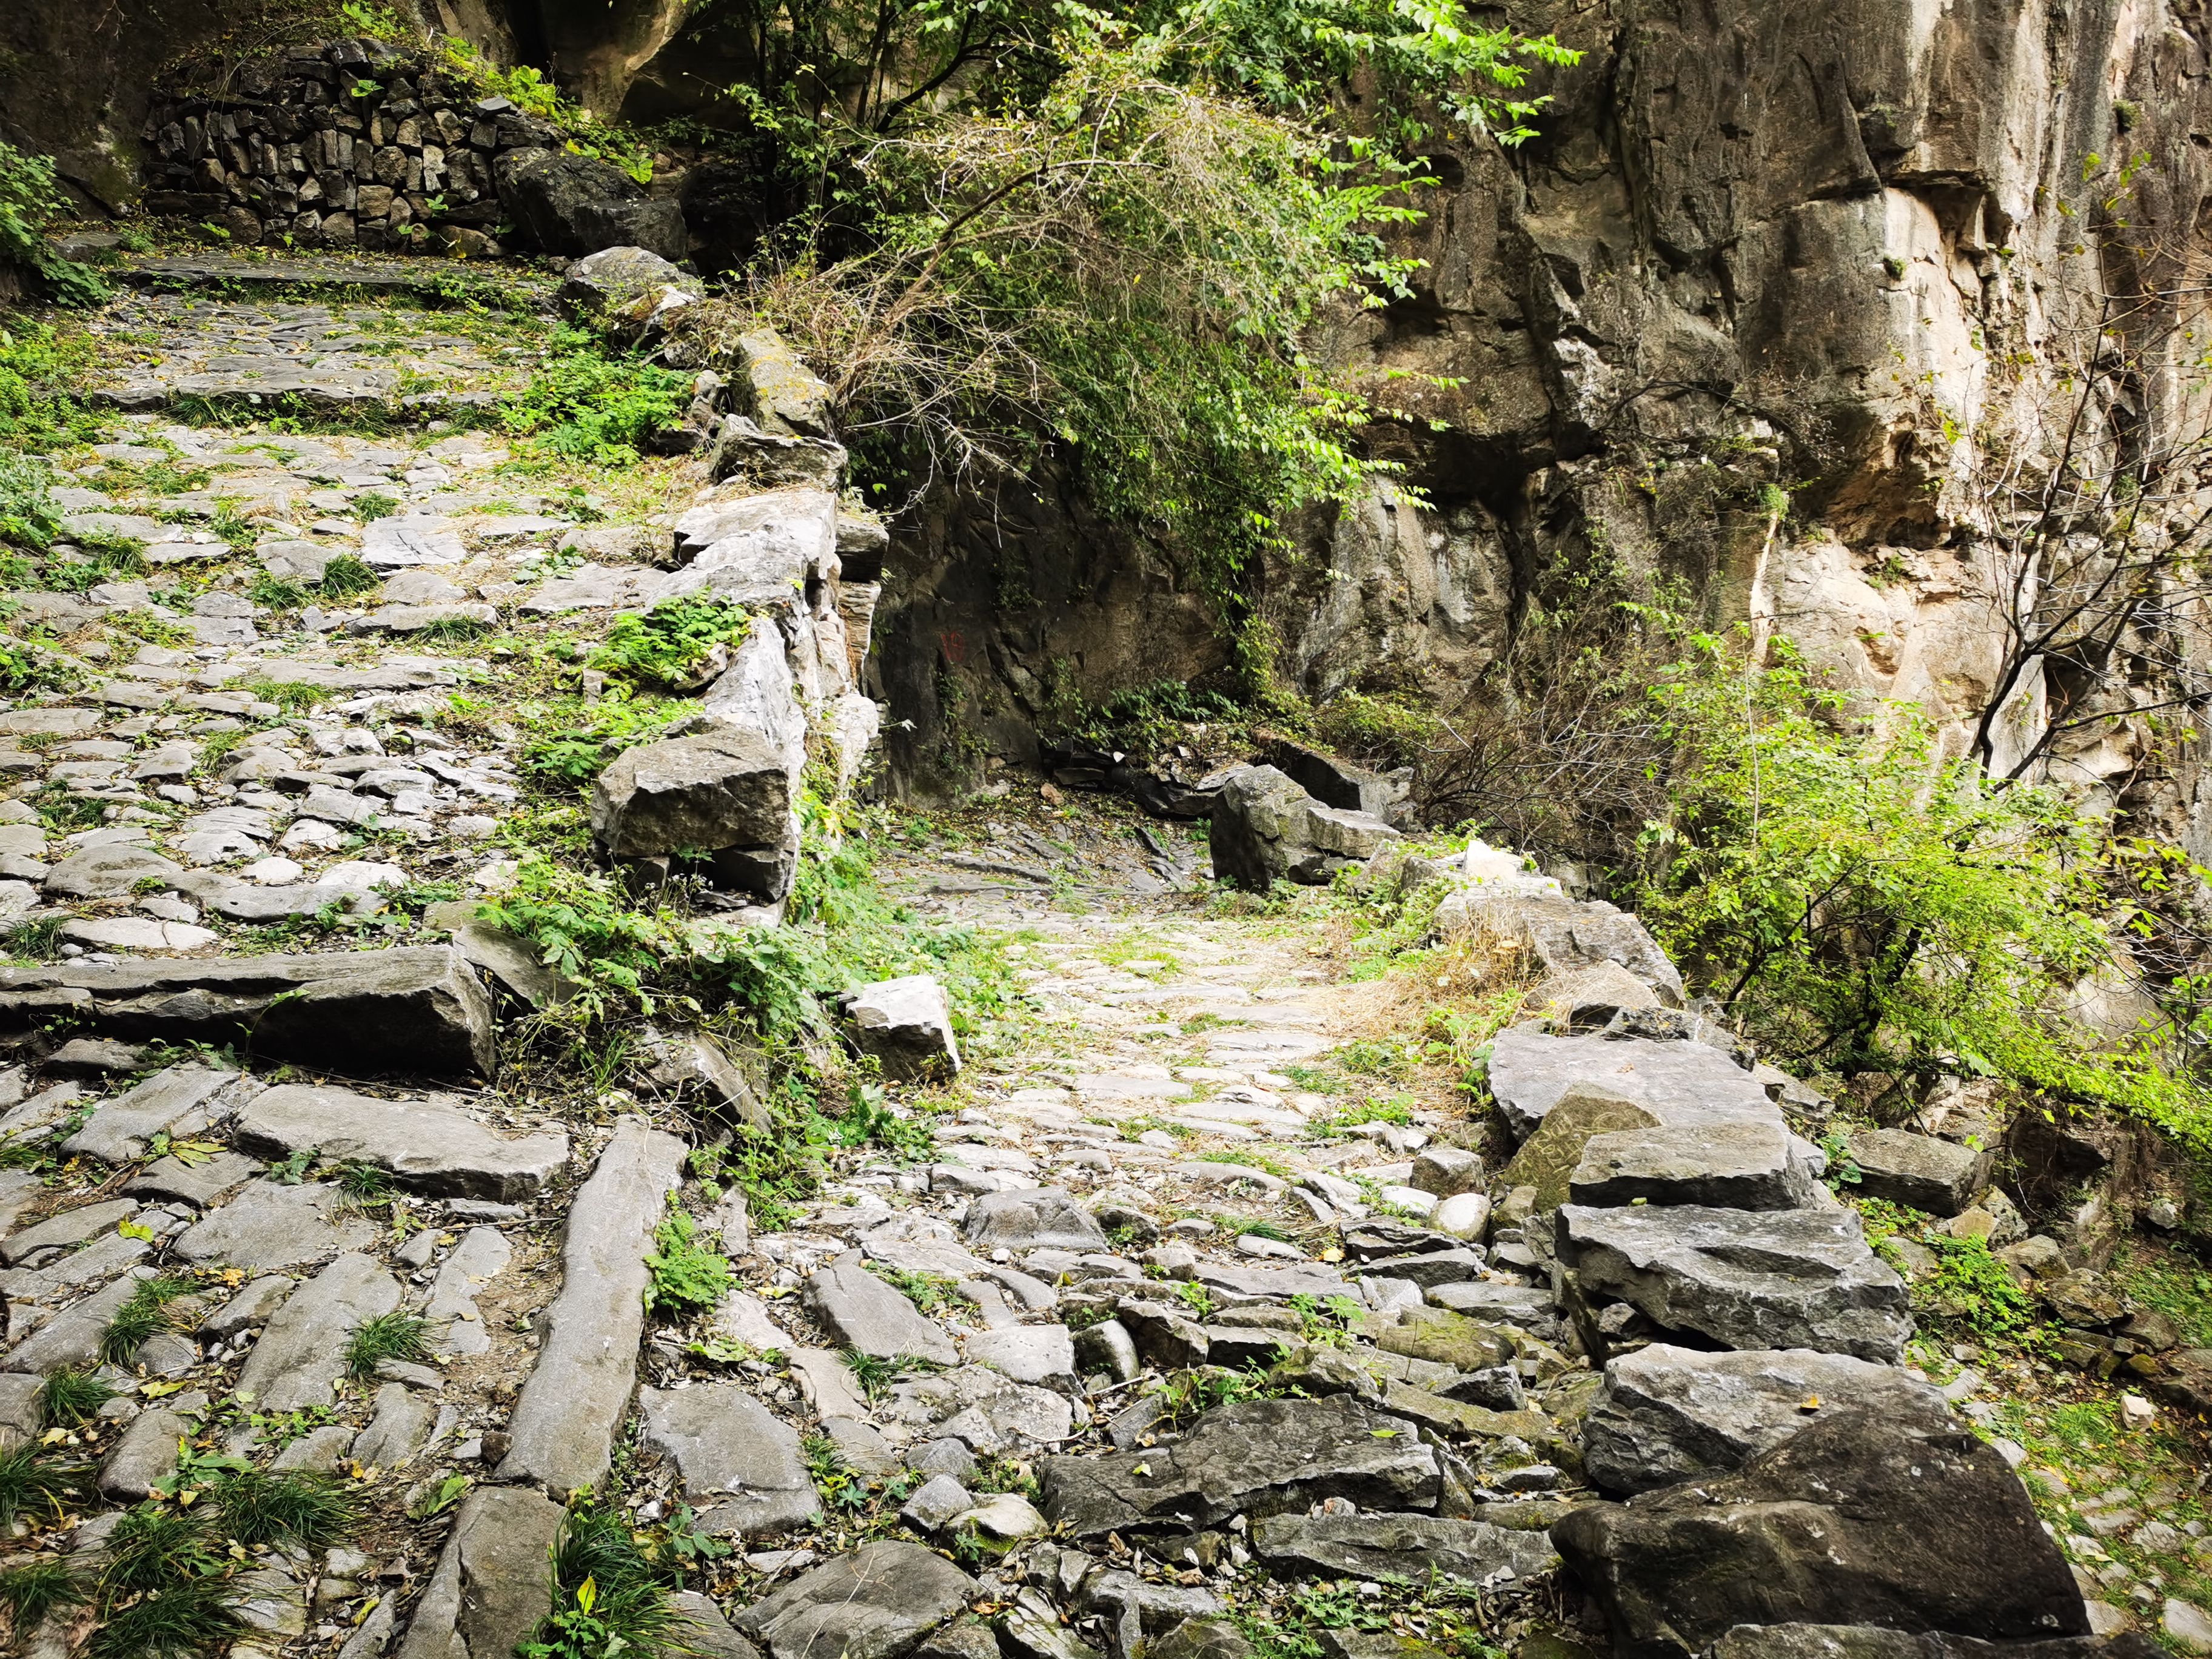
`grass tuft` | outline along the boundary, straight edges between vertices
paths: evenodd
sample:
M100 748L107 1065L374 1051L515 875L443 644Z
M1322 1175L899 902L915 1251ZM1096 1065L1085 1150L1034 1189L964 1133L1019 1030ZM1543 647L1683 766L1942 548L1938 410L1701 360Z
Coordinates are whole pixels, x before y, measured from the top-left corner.
M248 1547L282 1543L318 1551L345 1538L358 1516L358 1507L350 1496L331 1477L297 1471L250 1470L225 1475L216 1483L212 1494L222 1512L224 1528L230 1538Z
M197 1659L230 1641L244 1628L235 1609L235 1598L225 1578L197 1577L171 1583L139 1600L109 1612L87 1649L92 1659Z
M0 1573L0 1608L5 1608L18 1637L25 1637L51 1613L60 1608L84 1605L91 1600L90 1589L65 1560L53 1559L29 1563Z
M127 1512L111 1534L106 1545L107 1559L100 1578L103 1595L112 1597L156 1590L171 1584L218 1571L224 1557L203 1512L182 1511L149 1502Z
M90 1466L48 1455L34 1445L24 1443L0 1452L0 1528L10 1528L19 1516L45 1507L60 1514L64 1498L83 1497L89 1488Z
M376 591L382 586L382 580L373 568L355 556L342 554L331 558L325 566L318 588L323 598L343 599Z
M116 1395L116 1390L94 1375L64 1368L49 1375L40 1394L41 1422L46 1427L78 1425L89 1419Z
M429 1322L419 1315L395 1312L373 1317L357 1328L346 1346L347 1374L359 1381L374 1377L379 1365L386 1361L427 1362L434 1357L426 1338Z
M101 1340L100 1357L103 1362L124 1366L131 1363L139 1347L150 1337L173 1326L166 1305L195 1289L191 1280L172 1276L160 1276L143 1281L130 1298L118 1310Z

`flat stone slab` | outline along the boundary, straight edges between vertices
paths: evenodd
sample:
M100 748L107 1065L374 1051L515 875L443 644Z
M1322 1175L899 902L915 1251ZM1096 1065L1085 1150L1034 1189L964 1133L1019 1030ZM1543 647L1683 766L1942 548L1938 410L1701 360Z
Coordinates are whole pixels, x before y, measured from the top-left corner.
M950 1338L936 1322L921 1313L908 1298L867 1269L859 1251L848 1252L817 1271L807 1282L808 1302L823 1324L842 1346L886 1361L912 1357L948 1366L960 1364L960 1353Z
M13 1266L40 1250L76 1244L106 1231L135 1214L141 1206L136 1200L119 1199L67 1210L0 1239L0 1261Z
M535 1632L548 1609L548 1557L565 1514L561 1506L527 1487L483 1486L465 1497L451 1537L412 1614L396 1659L507 1659Z
M562 1254L562 1287L544 1320L545 1333L536 1364L523 1385L509 1424L512 1446L496 1470L500 1480L532 1481L560 1496L596 1483L608 1470L613 1437L629 1407L645 1317L644 1296L651 1277L644 1260L672 1190L678 1185L687 1147L678 1137L651 1129L642 1119L625 1116L570 1205Z
M971 1202L962 1228L968 1243L986 1251L1005 1249L1018 1251L1044 1248L1090 1251L1107 1249L1109 1242L1097 1219L1064 1190L1048 1187L981 1194Z
M1698 1127L1668 1126L1603 1133L1590 1138L1569 1179L1569 1194L1575 1204L1603 1207L1644 1203L1760 1210L1797 1208L1815 1203L1818 1170L1825 1162L1819 1152L1790 1133L1780 1121L1747 1121Z
M568 1159L568 1137L564 1130L554 1128L520 1136L502 1134L453 1107L428 1100L380 1098L339 1088L284 1085L264 1091L246 1102L235 1116L236 1143L251 1152L279 1159L311 1148L327 1158L355 1160L389 1172L399 1186L431 1194L513 1202L536 1194Z
M125 1193L180 1200L204 1210L220 1197L264 1170L263 1163L231 1151L216 1152L199 1163L189 1164L172 1154L149 1163L142 1173L125 1186Z
M1534 1576L1554 1568L1559 1559L1544 1533L1506 1529L1481 1522L1419 1515L1387 1513L1354 1516L1275 1515L1254 1522L1251 1536L1255 1555L1271 1567L1319 1575L1422 1582L1437 1573L1487 1586Z
M319 1262L341 1251L364 1249L374 1241L378 1228L347 1204L342 1189L329 1182L304 1182L295 1186L261 1178L248 1184L230 1202L213 1210L177 1238L173 1248L181 1260L196 1264L221 1264L258 1273Z
M1951 1413L1940 1391L1893 1366L1802 1349L1720 1353L1656 1345L1609 1361L1583 1425L1583 1456L1591 1483L1609 1492L1631 1494L1731 1471L1825 1415L1854 1408L1945 1423Z
M234 1391L250 1395L264 1410L283 1412L330 1406L346 1367L345 1347L354 1331L371 1318L394 1311L399 1304L400 1286L371 1258L351 1254L342 1255L295 1291L270 1319L240 1374Z
M1063 1325L1016 1325L969 1335L965 1344L970 1362L988 1364L1022 1383L1044 1383L1059 1377L1073 1377L1075 1374L1074 1348L1071 1332Z
M239 1081L236 1073L186 1065L169 1067L128 1091L102 1103L64 1145L64 1152L93 1156L111 1163L125 1163L145 1156L153 1136L162 1132L180 1136L207 1127L225 1114L217 1098L227 1085Z
M1899 1129L1874 1129L1855 1133L1850 1142L1851 1158L1860 1172L1859 1193L1936 1215L1953 1217L1966 1208L1986 1179L1989 1155L1939 1138Z
M1734 1350L1803 1347L1896 1364L1913 1328L1905 1284L1867 1246L1856 1213L1840 1208L1752 1212L1688 1206L1597 1209L1570 1205L1559 1211L1559 1254L1586 1297L1626 1301L1668 1331L1695 1333Z
M0 969L0 1029L36 1025L66 1016L98 1036L237 1046L241 1053L354 1075L457 1076L490 1073L495 1065L490 995L462 956L449 945L209 960Z
M1595 1036L1553 1036L1523 1025L1502 1031L1493 1043L1487 1080L1501 1115L1516 1139L1529 1134L1565 1091L1577 1082L1601 1085L1647 1108L1662 1125L1695 1127L1741 1120L1775 1121L1779 1114L1759 1083L1722 1051L1699 1042Z
M152 1268L135 1267L106 1286L64 1310L18 1340L5 1356L7 1370L43 1376L61 1369L88 1370L98 1363L102 1340L117 1311L135 1294L142 1279L154 1276Z
M1054 1455L1037 1465L1043 1512L1074 1538L1099 1538L1110 1532L1192 1531L1218 1526L1240 1511L1257 1516L1303 1509L1329 1498L1342 1498L1364 1508L1395 1511L1434 1510L1441 1488L1441 1471L1433 1449L1422 1443L1416 1425L1339 1395L1316 1399L1257 1400L1217 1407L1177 1439L1140 1450L1091 1457Z
M804 1526L820 1513L820 1499L809 1474L797 1431L774 1416L747 1392L735 1385L712 1383L677 1390L642 1389L638 1399L645 1442L675 1461L702 1529L720 1535L773 1535Z
M976 1582L942 1557L916 1544L901 1541L877 1542L811 1570L782 1589L738 1613L730 1622L739 1633L762 1644L773 1659L898 1659L931 1630L962 1609L978 1591Z

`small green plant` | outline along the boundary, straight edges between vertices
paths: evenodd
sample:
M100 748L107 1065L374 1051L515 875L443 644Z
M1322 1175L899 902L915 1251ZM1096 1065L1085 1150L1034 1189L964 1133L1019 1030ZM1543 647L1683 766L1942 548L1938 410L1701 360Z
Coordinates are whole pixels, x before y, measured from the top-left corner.
M94 1659L189 1659L225 1645L244 1628L237 1611L238 1599L227 1580L217 1576L179 1579L164 1583L140 1599L109 1607L87 1650Z
M1201 1285L1194 1281L1186 1280L1178 1284L1176 1294L1195 1319L1201 1322L1212 1319L1216 1305L1208 1291Z
M402 514L404 504L398 498L381 492L367 491L352 497L349 504L356 517L364 525Z
M898 1363L865 1353L857 1349L848 1347L841 1351L841 1357L853 1374L865 1397L872 1401L883 1398L900 1372Z
M91 1587L67 1560L52 1559L29 1563L0 1573L0 1608L6 1608L15 1632L27 1637L52 1611L88 1604L92 1599Z
M221 1476L210 1488L228 1537L249 1547L278 1543L318 1551L346 1537L357 1516L358 1506L332 1477L301 1471L246 1470Z
M57 185L55 164L49 157L33 155L0 141L0 263L12 264L31 273L47 297L63 305L91 306L104 303L109 296L109 286L91 269L62 256L44 234L50 220L67 208L66 199Z
M167 1304L190 1293L195 1288L191 1280L165 1275L143 1280L116 1312L102 1337L99 1355L105 1364L130 1365L142 1344L157 1333L173 1328Z
M104 1592L127 1594L159 1589L162 1586L204 1576L220 1569L223 1554L210 1528L206 1514L149 1502L126 1512L110 1536L101 1583Z
M40 1419L46 1427L72 1427L86 1422L116 1395L116 1390L93 1373L65 1368L50 1373L40 1390Z
M552 332L527 388L502 404L501 417L507 430L553 456L600 466L619 467L635 464L650 436L678 423L692 394L690 377L635 358L610 355L594 336L580 330L564 329Z
M88 1466L49 1454L34 1444L22 1443L0 1451L0 1529L12 1526L17 1518L46 1508L57 1515L62 1513L64 1499L86 1497L90 1472Z
M689 702L611 697L580 708L563 708L548 720L548 729L525 745L521 763L526 771L550 781L580 786L592 783L617 754L634 745L657 738L674 721L696 712L698 705Z
M605 1659L609 1655L633 1651L649 1657L675 1643L684 1623L672 1609L664 1587L665 1573L641 1552L625 1518L618 1510L603 1510L586 1498L569 1510L553 1548L553 1607L531 1639L516 1650L523 1659Z
M48 494L51 477L46 463L40 458L0 451L0 541L42 549L49 546L60 528L61 514Z
M652 1282L647 1292L647 1309L685 1316L715 1306L736 1281L727 1257L696 1242L696 1223L681 1210L672 1210L655 1230L655 1252L646 1259Z
M1915 1305L1924 1316L1960 1323L1984 1340L2018 1339L2036 1323L2034 1297L2015 1283L1981 1237L1960 1241L1932 1231L1923 1242L1937 1255L1936 1269L1916 1281L1913 1286Z
M591 666L648 687L678 691L691 690L702 678L701 669L718 646L732 648L743 643L755 625L751 613L744 605L702 592L661 601L645 614L618 617L589 660Z
M380 588L383 581L374 568L353 555L341 554L331 558L325 565L317 586L319 595L328 599L342 599L374 592Z
M359 1381L374 1377L380 1365L388 1361L418 1363L428 1361L434 1357L428 1340L428 1322L422 1316L400 1310L372 1317L358 1327L349 1340L346 1350L347 1374Z
M257 574L247 588L247 597L252 603L280 611L297 611L306 605L308 596L305 588L298 583L278 578L264 571Z
M966 1302L957 1289L957 1281L948 1275L915 1269L895 1268L873 1261L867 1264L872 1272L903 1294L924 1315L933 1315L939 1309Z
M927 1118L917 1115L902 1116L890 1109L879 1085L854 1085L845 1116L837 1121L833 1134L839 1144L848 1146L876 1145L907 1164L926 1163L936 1153L936 1136Z

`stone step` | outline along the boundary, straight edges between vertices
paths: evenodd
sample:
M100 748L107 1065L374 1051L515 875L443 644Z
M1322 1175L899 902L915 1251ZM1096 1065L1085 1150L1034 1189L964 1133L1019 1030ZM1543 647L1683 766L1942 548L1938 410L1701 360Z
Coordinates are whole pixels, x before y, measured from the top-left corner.
M224 1047L340 1074L450 1077L490 1073L495 1064L490 994L461 954L449 945L222 959L102 963L0 969L0 1031L26 1031L63 1016L101 1036Z
M430 1100L380 1098L340 1088L284 1085L260 1091L239 1108L234 1124L236 1143L249 1152L279 1159L311 1150L327 1159L349 1159L389 1172L399 1186L430 1194L511 1202L532 1195L568 1160L568 1136L557 1127L520 1135L502 1134L453 1106Z
M641 1118L625 1117L570 1205L563 1247L562 1289L543 1321L544 1335L538 1361L523 1386L509 1425L510 1449L497 1468L501 1480L532 1482L560 1497L599 1481L609 1468L612 1439L629 1407L645 1316L644 1297L651 1279L645 1261L668 1198L679 1182L687 1148L678 1138L651 1128Z
M1756 1212L1688 1206L1600 1209L1569 1204L1558 1212L1558 1255L1582 1296L1629 1303L1666 1331L1697 1334L1730 1349L1805 1347L1895 1364L1913 1328L1905 1284L1866 1245L1856 1212L1836 1207Z
M362 1255L343 1255L292 1294L270 1320L238 1376L234 1392L251 1396L264 1411L288 1412L331 1405L347 1364L346 1348L352 1334L369 1319L393 1312L398 1306L401 1287L374 1260Z

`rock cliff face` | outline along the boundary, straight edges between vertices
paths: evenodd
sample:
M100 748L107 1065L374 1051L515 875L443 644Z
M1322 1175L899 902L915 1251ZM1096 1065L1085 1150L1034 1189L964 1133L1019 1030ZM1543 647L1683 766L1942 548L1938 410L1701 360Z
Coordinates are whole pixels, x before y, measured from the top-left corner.
M1793 637L1848 684L1967 718L1987 700L1999 653L1990 569L1970 534L1950 437L2049 387L2012 363L2092 319L2098 287L2141 280L2142 249L2201 249L2212 118L2202 5L2094 3L2028 10L1986 0L1939 9L1861 0L1822 8L1618 0L1595 9L1540 8L1516 17L1588 52L1556 82L1542 137L1510 155L1467 147L1436 159L1443 184L1408 250L1427 261L1410 300L1343 322L1328 349L1407 412L1376 437L1426 504L1393 486L1304 529L1300 557L1267 573L1266 603L1291 677L1309 693L1400 687L1450 700L1504 647L1536 576L1559 557L1686 580L1716 619L1749 617ZM1054 660L1093 691L1133 666L1182 678L1217 665L1218 647L1083 606L1010 603L1000 574L1041 546L1105 572L1094 595L1176 580L1150 549L1106 541L1049 511L1000 525L939 519L902 544L890 634L963 637L967 658L938 665L969 681L958 714L995 741ZM916 677L890 690L896 718L915 720L901 764L920 775L963 746ZM2124 726L2075 746L2075 774L2123 782L2143 763L2142 734ZM2179 830L2196 817L2185 778L2160 793ZM1789 522L1774 525L1765 485L1793 492ZM2154 382L2142 389L2147 419L2173 396Z

